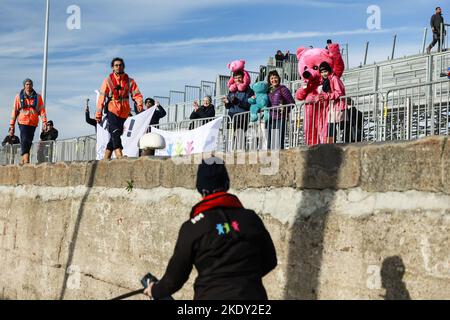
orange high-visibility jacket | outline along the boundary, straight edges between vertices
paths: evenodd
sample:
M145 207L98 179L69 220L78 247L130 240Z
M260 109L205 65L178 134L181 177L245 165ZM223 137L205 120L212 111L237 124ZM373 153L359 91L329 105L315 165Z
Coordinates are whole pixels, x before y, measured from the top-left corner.
M18 123L24 125L32 126L37 127L39 122L39 114L45 127L47 123L46 111L45 109L43 100L40 94L37 95L38 102L36 108L37 109L33 108L34 99L25 97L24 100L24 108L21 108L20 94L16 96L15 99L10 122L10 127L14 127L18 116Z
M128 118L130 111L130 107L129 100L130 96L136 103L139 112L143 110L143 97L135 81L126 74L117 75L112 72L103 82L100 91L100 96L98 100L96 114L96 119L101 121L102 115L102 110L107 99L109 101L108 110L121 118Z

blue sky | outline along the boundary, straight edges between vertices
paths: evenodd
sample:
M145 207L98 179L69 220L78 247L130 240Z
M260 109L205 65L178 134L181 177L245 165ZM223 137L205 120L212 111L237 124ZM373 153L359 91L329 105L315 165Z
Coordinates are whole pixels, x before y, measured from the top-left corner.
M450 6L450 0L440 1L427 0L367 1L334 0L316 1L309 0L247 1L225 0L167 0L163 1L143 0L126 1L110 0L51 0L51 15L47 99L48 117L54 121L62 138L91 134L93 128L84 123L83 105L86 98L91 98L91 112L94 108L95 90L99 88L103 78L110 72L109 64L112 57L119 56L124 58L127 66L126 70L137 82L145 96L167 95L170 90L183 90L185 84L199 85L201 80L215 81L217 74L227 74L226 63L236 59L246 59L248 70L258 70L277 49L294 51L301 46L323 47L328 37L341 44L349 43L350 65L355 66L362 62L365 42L370 41L369 62L385 60L391 51L393 34L398 34L397 56L417 54L421 46L423 30L427 26L436 6L442 6L445 18ZM45 0L2 0L0 14L0 59L2 66L0 77L0 132L6 133L14 97L20 89L24 78L30 77L34 80L37 91L41 92L42 63L44 32ZM366 28L366 22L369 15L366 11L369 5L378 5L381 10L381 31L371 31ZM69 30L65 24L70 15L66 11L71 4L81 8L81 30Z

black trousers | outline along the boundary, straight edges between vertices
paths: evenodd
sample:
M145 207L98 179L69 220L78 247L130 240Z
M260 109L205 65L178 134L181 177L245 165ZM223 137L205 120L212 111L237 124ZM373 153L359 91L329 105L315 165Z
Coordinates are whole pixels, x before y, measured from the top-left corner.
M22 157L25 154L30 153L31 148L35 133L36 127L32 126L24 125L19 124L20 134L21 153Z
M438 43L438 51L442 50L441 49L441 44L443 47L444 43L444 39L445 40L444 36L441 36L441 35L437 33L433 33L433 40L431 44L429 46L430 50L432 48Z
M110 134L110 139L108 144L107 145L107 150L113 151L114 150L119 149L123 149L121 138L122 134L123 134L124 124L126 120L126 119L118 117L113 113L108 111L107 117L108 121L108 130Z

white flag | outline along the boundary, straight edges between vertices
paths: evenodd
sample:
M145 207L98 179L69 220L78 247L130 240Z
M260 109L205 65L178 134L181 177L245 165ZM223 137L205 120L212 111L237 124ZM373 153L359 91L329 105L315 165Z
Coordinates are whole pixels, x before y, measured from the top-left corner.
M128 118L125 122L124 127L124 131L121 137L123 148L123 155L129 157L139 157L139 140L146 132L149 126L152 117L157 107L153 107L144 111L137 115ZM97 125L97 160L103 159L107 144L108 144L110 137L108 130L107 118L105 116L102 122Z

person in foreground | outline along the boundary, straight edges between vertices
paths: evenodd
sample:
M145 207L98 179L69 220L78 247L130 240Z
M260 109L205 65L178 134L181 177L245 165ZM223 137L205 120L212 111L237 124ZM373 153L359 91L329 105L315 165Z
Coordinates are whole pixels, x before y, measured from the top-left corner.
M184 284L188 279L194 265L197 269L198 276L194 284L194 300L268 300L267 294L261 279L277 266L277 259L275 249L271 238L262 221L255 212L244 208L237 197L227 192L230 186L229 176L222 160L218 158L210 158L202 162L198 168L196 188L204 199L192 208L190 219L181 226L173 255L169 262L164 276L159 281L149 284L143 293L152 298L158 299L169 296L181 289Z

